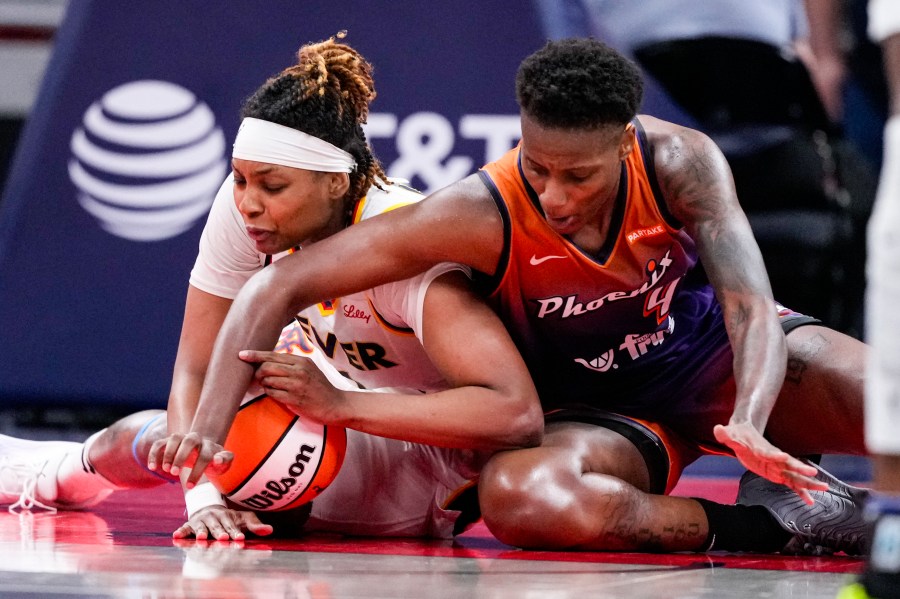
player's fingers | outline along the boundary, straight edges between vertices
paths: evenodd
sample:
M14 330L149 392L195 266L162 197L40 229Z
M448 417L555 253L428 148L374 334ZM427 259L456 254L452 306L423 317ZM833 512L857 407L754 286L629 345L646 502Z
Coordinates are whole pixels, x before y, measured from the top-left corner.
M185 468L190 470L187 478L183 480L186 489L192 489L203 475L215 452L209 450L205 444L193 441L189 444L183 442L175 456L171 470L173 474L178 475L181 469Z
M279 352L252 350L241 350L238 355L241 360L250 363L265 363L265 362L289 364L294 362L297 357L292 354L288 354Z
M177 474L178 469L184 464L178 464L174 472L172 470L177 454L187 442L188 446L191 442L186 440L184 435L178 434L174 434L167 437L165 446L163 451L162 462L162 467L163 471L178 475Z
M812 496L808 490L804 489L795 490L801 498L806 504L811 506L814 504L814 500Z
M267 536L271 535L274 531L273 526L259 522L247 524L247 530L251 533L258 536Z
M189 473L186 479L183 477L184 487L187 489L193 489L204 475L207 466L210 460L202 454L199 454L193 466L189 467Z
M788 476L796 473L795 469L791 467L788 461L791 457L780 452L771 452L767 454L759 454L758 458L764 466L764 470L763 475L770 480L784 484Z
M178 531L183 532L192 532L196 535L198 540L203 540L202 534L216 541L243 540L244 536L236 520L236 511L227 508L216 506L209 506L195 513L190 520Z
M785 477L788 482L784 483L794 489L803 489L819 491L826 491L830 488L827 482L795 472L786 472Z
M242 528L255 535L260 536L266 536L271 535L274 529L271 525L262 523L257 516L257 515L252 512L237 512L236 514L239 519L239 523Z
M283 391L287 393L299 394L311 384L309 376L304 371L297 371L297 372L280 376L269 376L259 379L258 382L265 390L274 390Z
M269 362L263 362L259 364L254 375L257 381L261 381L269 377L284 376L288 371L286 365Z
M291 396L288 393L282 389L274 387L263 385L263 387L269 397L281 403L289 403L285 400Z
M172 535L174 539L188 539L192 537L194 533L193 529L189 523L185 523L175 530Z
M817 475L818 471L812 464L793 457L790 457L786 464L786 466L795 472L808 477L813 478Z
M257 380L266 377L295 377L311 368L311 361L305 358L300 358L290 355L286 355L290 360L274 361L267 361L260 363L255 374ZM282 357L285 354L275 354Z
M194 535L197 540L208 540L208 530L206 525L203 522L192 525Z
M210 538L221 541L231 540L231 534L223 524L218 519L210 519L205 524Z
M172 443L167 444L164 456L163 469L175 475L180 472L181 468L192 467L199 452L201 441L198 435L190 433L181 438L180 442L173 441Z
M267 362L266 367L262 367L256 372L254 376L256 380L261 386L274 388L285 389L298 384L306 384L310 377L302 367L292 367L272 365L270 368Z
M793 491L808 505L814 505L814 500L805 482L798 480L791 482L790 477L786 484Z
M156 470L158 466L162 461L163 454L168 442L168 437L164 438L158 439L153 442L150 448L147 459L147 467L151 470Z
M257 382L265 389L281 389L284 387L284 383L287 379L283 377L278 377L269 375L257 377Z
M230 517L222 519L222 524L223 530L228 537L223 538L219 538L219 540L227 540L242 541L246 538L241 525L241 520L239 516L240 512L235 512L231 511L229 515Z
M234 458L234 454L230 451L223 450L215 453L211 462L207 468L207 472L211 472L217 474L224 474L230 467Z
M242 360L248 363L257 363L264 362L266 358L262 355L268 352L261 352L253 350L242 350L238 352L238 357Z

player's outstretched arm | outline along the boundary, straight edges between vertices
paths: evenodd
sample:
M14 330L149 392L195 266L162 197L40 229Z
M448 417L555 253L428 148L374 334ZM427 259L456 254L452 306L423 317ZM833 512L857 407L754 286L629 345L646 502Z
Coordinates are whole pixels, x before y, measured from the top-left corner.
M268 395L313 420L381 436L438 446L498 450L535 446L540 443L543 432L543 416L537 393L525 364L500 320L470 288L470 281L463 272L453 269L438 276L430 283L425 294L422 323L424 345L429 358L450 386L446 390L424 394L376 393L336 389L309 359L284 353L248 351L240 352L243 360L257 364L256 379ZM406 295L423 283L418 278L391 287L391 291L377 290L375 303L386 294L399 293Z
M173 376L167 408L167 424L169 433L185 433L189 431L196 411L216 336L222 325L232 303L231 299L215 296L189 284L185 304L185 312L173 372Z
M193 286L188 286L183 324L173 372L173 377L167 410L167 425L169 437L155 441L150 448L148 456L148 467L152 470L160 468L168 472L168 466L172 461L178 445L171 440L179 438L189 431L199 400L204 377L206 373L216 334L225 318L232 300L207 293ZM211 506L222 507L224 502L218 493L207 493L204 500L198 499L205 496L195 494L192 501L188 501L189 514ZM226 468L231 456L225 455L217 464L217 468ZM231 522L231 530L236 527Z
M299 311L313 304L419 274L437 263L448 261L462 263L489 274L494 272L502 249L503 239L501 218L486 189L477 176L472 176L437 193L422 201L363 221L280 260L253 276L236 297L216 341L192 429L203 439L221 445L235 417L241 398L253 376L253 366L240 360L240 350L268 350L273 347L283 326ZM173 467L181 467L191 454L177 451ZM187 481L195 484L200 474L196 466Z
M696 243L701 260L723 310L726 327L733 350L736 395L734 411L727 425L716 427L715 434L718 440L731 448L746 467L769 479L793 488L807 501L812 501L806 489L821 489L823 484L813 479L815 469L771 445L762 435L783 383L787 360L786 343L773 305L774 301L763 260L747 220L739 204L730 170L722 153L708 137L699 132L652 119L650 123L658 178L670 210L685 226Z

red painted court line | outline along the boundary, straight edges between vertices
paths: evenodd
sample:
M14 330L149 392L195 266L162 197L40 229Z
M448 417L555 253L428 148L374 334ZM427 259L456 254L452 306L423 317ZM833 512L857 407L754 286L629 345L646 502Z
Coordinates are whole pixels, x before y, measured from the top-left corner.
M298 539L261 538L248 540L242 543L246 549L439 557L456 557L478 559L506 559L657 566L671 568L707 568L722 567L742 569L798 571L830 573L858 573L863 565L860 559L843 556L821 557L803 557L749 554L665 554L590 552L522 551L499 543L480 522L453 541L410 539L351 538L326 535L311 535ZM156 546L185 545L171 539L171 532L183 522L183 510L179 491L170 484L156 489L118 493L92 511L106 522L113 542L118 545L139 546ZM692 479L683 481L676 490L679 495L696 495L725 502L733 501L737 486L736 481L719 479ZM71 542L78 542L73 535L67 535ZM88 534L84 542L94 542Z

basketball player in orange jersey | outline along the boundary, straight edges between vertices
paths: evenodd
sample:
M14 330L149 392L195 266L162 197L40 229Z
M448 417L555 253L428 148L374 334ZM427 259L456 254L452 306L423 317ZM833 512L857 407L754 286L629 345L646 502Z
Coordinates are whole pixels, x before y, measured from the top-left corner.
M553 41L521 63L516 82L522 129L522 144L482 170L418 203L354 226L258 273L236 297L218 338L192 430L155 447L154 464L165 472L197 459L188 484L211 462L218 467L229 458L220 448L254 368L239 359L239 351L270 348L286 318L322 299L419 273L446 259L472 266L483 291L512 334L537 385L547 422L541 447L499 452L487 463L479 479L479 498L486 525L503 542L526 548L676 551L732 550L771 551L821 548L859 553L866 539L859 507L867 492L843 484L801 456L823 453L863 454L862 391L866 346L774 302L760 254L738 202L729 170L721 152L702 133L648 116L636 116L643 90L639 72L628 60L600 42L587 39ZM735 507L668 495L684 466L705 452L733 454L748 468Z
M363 534L449 537L464 521L453 498L472 482L485 452L539 444L544 426L540 406L525 365L499 320L470 289L465 267L445 264L407 281L341 297L302 312L284 337L307 337L321 371L307 357L295 357L289 364L292 377L305 377L309 397L320 388L318 410L306 404L306 414L349 429L343 470L311 509L305 529ZM233 150L233 172L219 190L201 239L199 255L192 271L167 415L156 411L136 413L95 435L86 443L40 443L0 437L0 501L22 507L40 505L73 510L95 504L115 489L155 486L171 476L147 470L147 451L154 439L189 431L214 339L234 295L252 274L303 245L299 253L351 224L421 198L420 194L387 180L367 144L362 130L374 92L370 65L351 47L332 40L301 47L298 63L264 83L243 106L243 122ZM252 513L228 509L211 482L187 491L188 521L174 536L240 540L248 530L262 535L273 531ZM384 391L380 393L358 393L360 387ZM321 372L346 391L339 393Z

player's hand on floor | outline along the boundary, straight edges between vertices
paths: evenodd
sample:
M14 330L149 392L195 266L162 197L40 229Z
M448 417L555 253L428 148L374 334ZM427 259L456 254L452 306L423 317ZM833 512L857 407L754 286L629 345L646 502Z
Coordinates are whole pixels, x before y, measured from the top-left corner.
M191 489L205 473L220 474L228 470L234 457L230 451L225 451L222 445L210 439L202 438L199 434L191 432L186 434L180 433L174 433L165 438L156 440L151 447L148 456L148 467L152 472L160 468L164 472L177 476L183 468L191 468L190 475L183 481L186 488Z
M813 501L810 490L828 490L828 484L815 479L816 469L809 465L772 445L758 430L749 423L732 424L718 425L714 428L714 435L718 441L732 449L738 459L746 468L767 479L792 489L808 504L812 505Z
M339 417L339 412L344 394L332 384L311 359L291 354L267 351L242 350L238 356L246 362L257 365L254 377L269 396L294 411L324 424L333 424Z
M198 540L238 541L244 539L247 532L260 536L267 536L273 533L273 526L261 522L255 513L246 511L236 510L217 505L213 505L202 509L192 515L186 523L173 532L173 539L183 539L194 538Z

